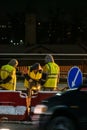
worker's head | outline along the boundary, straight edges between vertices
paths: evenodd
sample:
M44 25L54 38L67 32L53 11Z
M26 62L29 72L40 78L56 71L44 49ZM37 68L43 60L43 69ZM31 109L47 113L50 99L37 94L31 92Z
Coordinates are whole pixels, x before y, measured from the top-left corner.
M49 55L46 55L45 59L45 63L54 62L54 58L53 57L51 54L47 54Z
M42 68L40 64L38 63L36 63L31 66L31 71L34 70L38 71L43 69Z
M17 67L18 65L18 60L16 59L12 59L7 63L10 65L14 67Z

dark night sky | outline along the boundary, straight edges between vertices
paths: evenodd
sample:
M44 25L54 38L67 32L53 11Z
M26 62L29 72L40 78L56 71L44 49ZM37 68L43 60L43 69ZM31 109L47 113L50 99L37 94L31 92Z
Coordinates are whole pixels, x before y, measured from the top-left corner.
M57 9L57 8L62 9L65 11L66 9L69 13L69 10L75 11L73 10L77 9L78 11L78 7L80 9L84 8L82 9L87 9L87 0L2 0L0 3L0 12L11 12L9 13L17 12L26 11L26 7L28 10L34 10L38 12L40 13L38 14L42 17L44 17L48 16L49 12L50 9L54 15L55 13Z
M26 5L26 0L2 0L4 1L0 2L0 9L3 13L5 11L6 12L10 12L21 11L25 9Z
M50 8L54 9L58 7L61 8L61 7L64 8L70 8L74 9L74 7L78 7L76 8L81 7L83 7L87 5L87 4L86 0L85 1L83 0L84 1L78 0L2 0L0 3L0 10L1 10L5 9L3 10L11 12L16 11L18 11L25 10L25 9L28 4L29 9L31 7L38 8L36 9L43 11L44 13L44 11L49 9Z

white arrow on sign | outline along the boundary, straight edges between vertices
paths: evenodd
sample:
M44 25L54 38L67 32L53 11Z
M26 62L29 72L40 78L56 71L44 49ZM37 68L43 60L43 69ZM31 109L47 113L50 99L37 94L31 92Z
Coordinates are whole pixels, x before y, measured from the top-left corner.
M72 82L72 87L76 86L75 85L76 80L80 71L79 68L78 70L73 81Z

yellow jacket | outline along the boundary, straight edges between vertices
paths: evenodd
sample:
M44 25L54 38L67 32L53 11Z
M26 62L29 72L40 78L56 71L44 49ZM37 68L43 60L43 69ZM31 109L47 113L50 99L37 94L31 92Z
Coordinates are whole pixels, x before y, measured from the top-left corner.
M30 71L30 65L28 68L28 76L31 78L29 80L25 79L24 84L25 87L28 88L30 87L30 82L32 79L33 83L32 85L34 85L31 87L35 88L33 87L39 87L35 85L34 82L34 81L38 82L41 78L42 77L42 73L38 71L39 72L35 73L34 70ZM38 85L39 85L39 84L38 83Z
M1 83L0 86L8 90L16 90L16 69L12 66L8 64L7 65L3 65L1 68L0 73L1 80L5 80L9 75L11 78L11 80L10 81L5 83Z
M54 62L50 62L46 64L43 68L43 72L49 73L48 74L45 84L42 86L49 88L49 87L52 88L56 88L57 86L58 81L59 83L60 71L60 67Z

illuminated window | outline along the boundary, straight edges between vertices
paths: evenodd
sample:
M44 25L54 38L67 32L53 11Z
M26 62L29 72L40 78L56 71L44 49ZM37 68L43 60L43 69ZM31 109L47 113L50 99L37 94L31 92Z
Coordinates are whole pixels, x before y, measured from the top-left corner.
M6 28L6 25L2 25L2 28Z

